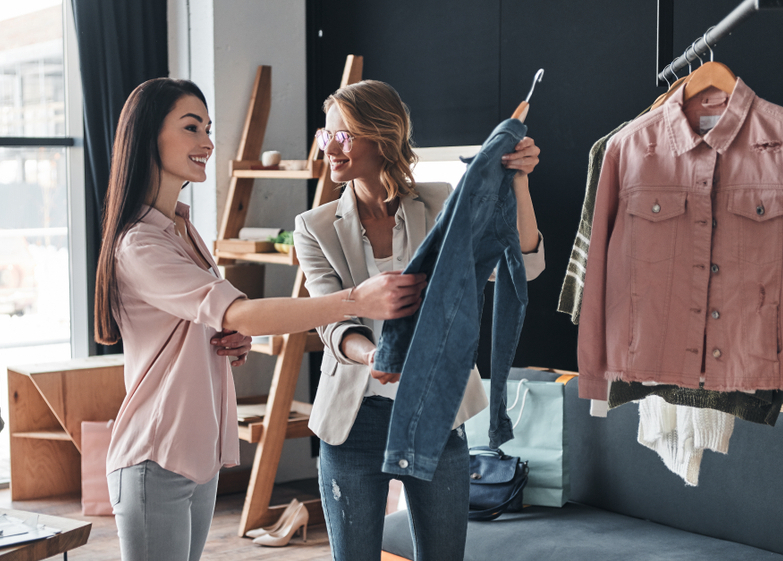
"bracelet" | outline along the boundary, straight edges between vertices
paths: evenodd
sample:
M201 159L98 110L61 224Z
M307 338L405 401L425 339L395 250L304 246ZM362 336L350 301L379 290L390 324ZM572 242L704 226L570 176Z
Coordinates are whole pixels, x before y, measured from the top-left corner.
M349 289L349 292L346 298L341 301L345 302L356 302L353 298L353 293L356 287L354 286Z

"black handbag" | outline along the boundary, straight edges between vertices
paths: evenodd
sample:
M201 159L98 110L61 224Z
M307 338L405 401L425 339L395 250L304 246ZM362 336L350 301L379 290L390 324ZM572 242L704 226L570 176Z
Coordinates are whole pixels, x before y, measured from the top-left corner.
M506 511L512 512L521 510L523 505L523 490L528 480L528 463L519 458L506 455L501 450L484 446L470 447L470 505L469 520L492 521Z

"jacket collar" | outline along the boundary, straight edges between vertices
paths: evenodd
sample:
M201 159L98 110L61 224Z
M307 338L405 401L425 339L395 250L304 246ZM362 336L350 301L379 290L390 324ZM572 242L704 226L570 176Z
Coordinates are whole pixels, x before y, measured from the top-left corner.
M344 253L355 285L359 284L369 277L365 258L362 228L357 206L355 194L352 184L348 184L345 188L343 193L338 201L335 217L334 227ZM418 197L400 197L400 206L409 247L409 255L413 256L416 250L426 236L426 224L425 205Z
M369 276L364 256L362 228L352 184L347 185L344 190L338 202L334 227L342 249L345 255L354 285L355 286L366 280Z
M671 148L675 155L680 156L704 142L715 149L719 154L723 154L729 148L745 121L755 98L755 93L738 77L734 89L728 101L726 109L714 127L702 137L693 131L683 111L685 86L681 87L664 103L664 117Z
M412 258L416 251L423 241L427 234L426 221L426 211L424 203L417 197L407 196L400 198L400 204L405 227L408 246L408 254Z

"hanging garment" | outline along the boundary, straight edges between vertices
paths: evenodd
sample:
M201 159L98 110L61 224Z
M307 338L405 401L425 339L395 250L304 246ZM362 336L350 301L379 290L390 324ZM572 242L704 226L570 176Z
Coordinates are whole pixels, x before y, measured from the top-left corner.
M739 78L731 96L711 87L683 104L683 89L678 90L659 109L642 116L614 136L607 149L599 183L586 275L579 334L580 397L605 400L609 380L652 382L721 391L746 391L783 389L779 360L781 311L780 302L783 273L783 108L760 99Z
M672 405L657 396L650 396L639 403L639 424L637 441L641 444L657 452L668 469L682 478L689 485L697 487L702 457L704 450L712 450L724 454L728 452L729 442L734 426L734 417L725 413L708 409L701 409L684 406Z
M581 308L585 272L592 228L596 192L607 144L612 137L630 122L625 122L595 142L589 153L586 190L578 230L573 245L565 278L561 290L557 310L571 315L573 324L578 325Z
M700 389L682 388L672 385L647 385L637 382L616 381L611 383L608 404L608 408L614 408L629 402L643 399L651 395L656 395L673 405L681 405L699 408L706 408L724 412L747 421L774 426L783 406L783 391L760 390L751 394L743 392L718 392Z
M519 339L527 303L527 282L516 223L517 205L512 185L515 172L501 165L501 155L512 152L528 128L516 119L508 119L498 125L473 158L454 192L447 201L435 225L416 252L405 272L427 272L428 280L420 310L411 317L385 321L374 361L375 370L402 373L391 419L383 471L430 480L449 434L476 357L484 287L493 269L497 265L494 304L490 405L490 445L496 447L514 436L506 409L506 382Z

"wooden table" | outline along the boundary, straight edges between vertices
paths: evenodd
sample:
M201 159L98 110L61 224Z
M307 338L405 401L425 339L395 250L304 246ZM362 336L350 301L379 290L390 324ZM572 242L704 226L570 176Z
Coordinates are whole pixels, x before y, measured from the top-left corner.
M47 526L61 530L59 534L43 539L11 546L0 548L0 561L39 561L61 553L67 560L67 551L82 546L87 542L91 529L92 524L88 522L40 514L38 522ZM9 516L25 520L36 513L0 508L0 514L5 514Z

